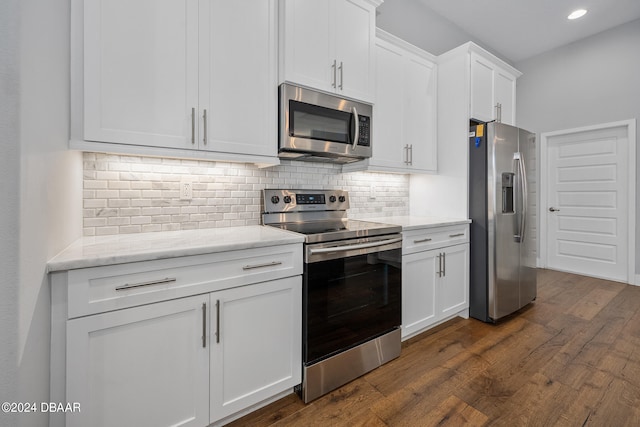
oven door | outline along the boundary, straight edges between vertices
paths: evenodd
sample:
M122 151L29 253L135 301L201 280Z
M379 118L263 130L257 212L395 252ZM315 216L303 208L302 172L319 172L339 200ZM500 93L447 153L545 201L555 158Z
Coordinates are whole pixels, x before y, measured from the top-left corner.
M306 245L303 293L303 359L306 366L310 365L398 328L401 324L401 235L397 235Z

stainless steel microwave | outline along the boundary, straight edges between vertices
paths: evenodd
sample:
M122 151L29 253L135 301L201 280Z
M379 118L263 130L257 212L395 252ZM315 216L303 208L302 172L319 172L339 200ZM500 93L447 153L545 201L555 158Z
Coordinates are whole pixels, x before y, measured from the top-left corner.
M286 159L305 160L345 163L353 162L371 157L372 151L371 124L372 109L371 105L285 83L279 87L279 157Z

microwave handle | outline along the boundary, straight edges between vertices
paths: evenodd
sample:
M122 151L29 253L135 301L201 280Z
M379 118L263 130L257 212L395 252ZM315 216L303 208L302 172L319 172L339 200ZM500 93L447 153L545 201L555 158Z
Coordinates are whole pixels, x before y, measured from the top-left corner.
M354 121L354 137L353 144L352 148L355 150L357 146L359 139L359 117L356 108L354 107L356 106L352 107L352 113Z

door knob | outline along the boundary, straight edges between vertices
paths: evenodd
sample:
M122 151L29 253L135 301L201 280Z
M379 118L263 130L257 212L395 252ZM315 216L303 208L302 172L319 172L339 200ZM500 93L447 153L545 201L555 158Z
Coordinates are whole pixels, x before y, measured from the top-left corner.
M549 212L553 212L560 211L560 209L557 209L553 207L551 207L547 210L549 210Z

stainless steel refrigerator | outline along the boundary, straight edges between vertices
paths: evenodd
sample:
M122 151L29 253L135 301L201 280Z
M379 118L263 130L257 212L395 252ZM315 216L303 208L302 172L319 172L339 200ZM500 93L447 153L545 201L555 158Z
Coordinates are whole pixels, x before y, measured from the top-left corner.
M493 122L471 126L469 137L469 210L472 221L470 235L470 316L486 322L492 322L511 314L535 300L537 292L536 265L537 236L536 221L536 134L505 124Z

